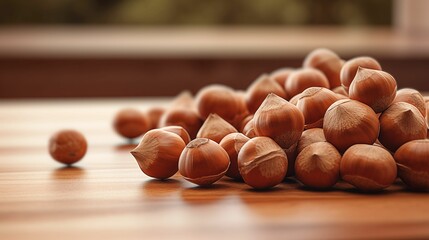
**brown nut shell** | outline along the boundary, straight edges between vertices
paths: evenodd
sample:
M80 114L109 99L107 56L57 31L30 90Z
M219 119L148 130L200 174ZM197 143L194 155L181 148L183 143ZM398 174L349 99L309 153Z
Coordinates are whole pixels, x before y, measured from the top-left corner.
M179 126L166 126L168 127L164 127L160 128L161 130L169 132L176 134L181 137L185 144L188 144L191 140L191 139L188 133L183 127Z
M335 147L331 144L327 142L316 142L305 147L298 155L295 162L295 176L300 182L309 187L316 188L328 188L334 186L340 178L340 166L341 156Z
M284 149L288 149L299 140L304 128L304 117L297 107L274 94L269 94L255 114L253 119L254 131L259 136L263 136L270 137Z
M325 114L323 128L326 140L336 147L341 152L343 152L353 145L361 143L362 144L373 144L376 140L380 129L378 117L374 111L369 106L354 100L345 99L337 101L329 107Z
M149 130L151 124L147 118L143 113L138 110L134 109L124 109L119 111L114 118L113 126L117 133L124 137L129 138L135 138L140 136Z
M248 137L241 133L230 133L223 138L219 144L220 146L224 148L227 153L228 153L230 161L230 165L225 175L231 178L236 179L241 179L241 176L238 169L238 164L237 162L238 154L242 147L249 139Z
M84 136L80 132L73 130L63 130L56 133L50 138L49 143L49 152L53 159L61 163L65 164L70 165L77 162L83 158L86 153L87 149L87 142Z
M217 143L207 138L198 138L191 141L181 153L179 161L179 173L188 181L201 186L207 186L212 184L224 176L229 167L230 163L229 157L226 151Z
M311 129L305 130L302 134L297 146L297 152L299 153L306 147L311 144L318 142L326 142L326 141L323 130L322 128L313 128Z
M395 99L394 98L393 103L400 102L405 102L410 104L416 107L425 118L426 112L426 107L425 100L421 93L418 91L414 89L408 88L404 88L397 91Z
M188 133L192 139L196 137L197 133L203 124L203 120L199 116L197 112L191 108L180 107L176 108L172 108L166 111L161 118L159 125L160 127L173 126L180 126L184 128Z
M200 129L197 134L197 138L208 138L218 143L227 135L231 133L236 133L237 131L233 126L216 114L210 114Z
M414 190L419 191L429 191L429 139L422 140L414 140L404 144L397 150L394 156L398 169L398 175L407 186Z
M139 144L131 153L136 160L141 170L148 176L159 179L166 179L174 175L178 170L178 163L180 154L185 147L185 143L181 137L177 134L159 129L153 129L146 133Z
M162 107L154 106L156 107L152 107L147 110L145 115L147 116L149 123L149 129L154 129L158 128L160 120L163 114L165 113L166 109Z
M397 86L396 81L393 76L388 73L383 71L363 68L359 67L357 71L356 75L350 86L349 91L349 95L350 99L356 100L364 103L369 106L377 113L379 113L387 109L394 99L395 99Z
M265 99L268 94L273 93L279 96L279 97L286 98L286 94L283 88L276 83L269 75L263 74L251 84L247 90L245 99L247 106L250 113L255 113Z
M255 131L254 128L254 124L253 117L244 127L242 133L245 135L250 138L253 138L257 136Z
M380 115L380 129L379 140L381 144L391 151L394 152L401 146L407 142L414 140L421 139L425 139L427 136L427 125L423 117L416 107L408 103L402 102L398 102L393 104L385 111Z
M288 78L290 75L294 70L293 68L281 68L274 71L270 74L270 76L274 81L278 83L279 86L284 89L284 87ZM287 100L291 97L287 96L284 98Z
M360 56L362 57L357 57L349 60L345 62L341 70L340 75L341 83L343 87L347 90L350 86L352 82L355 77L359 67L370 69L378 70L382 70L381 66L376 59L366 56Z
M344 63L344 62L336 53L331 50L324 48L318 48L309 53L304 60L303 67L308 67L315 68L323 72L329 81L330 88L334 88L341 85L340 76L340 72Z
M320 71L316 69L310 68L299 69L294 71L288 78L288 80L285 85L285 88L287 95L293 97L302 92L306 89L310 87L319 87L330 88L329 82L325 75Z
M397 176L397 169L395 161L391 154L386 150L378 146L361 144L356 144L348 149L344 154L341 160L340 167L340 173L343 180L351 184L362 191L370 192L379 191L390 186L395 180Z
M304 117L305 121L304 129L323 127L323 121L326 111L332 104L338 100L338 96L330 90L326 88L318 87L310 87L305 90L301 93L296 106L302 113Z
M286 174L288 166L288 162L287 157L282 148L271 139L267 137L256 137L246 142L239 152L238 159L238 167L243 180L250 186L257 189L271 188L282 182Z
M226 86L220 85L210 85L201 89L198 93L196 99L196 104L198 112L201 118L205 120L210 114L216 114L231 124L235 127L238 127L241 122L248 114L248 112L244 98L242 97L231 88Z

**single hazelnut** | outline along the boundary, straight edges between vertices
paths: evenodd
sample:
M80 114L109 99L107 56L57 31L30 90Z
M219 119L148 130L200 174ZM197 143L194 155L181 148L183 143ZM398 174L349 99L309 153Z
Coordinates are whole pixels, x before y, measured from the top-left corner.
M287 83L286 81L285 89L288 96L292 97L302 92L306 89L310 87L319 87L330 88L329 82L325 75L320 71L316 69L310 68L302 68L304 69L299 69L290 74Z
M305 90L301 93L296 105L303 115L305 120L305 129L321 127L323 126L323 121L326 111L332 104L338 100L338 96L330 90L326 88L318 87L310 87Z
M395 99L394 98L393 103L400 102L405 102L410 104L416 107L425 118L426 112L426 107L425 100L421 93L414 89L408 88L404 88L397 91Z
M87 149L87 142L84 136L80 132L73 130L63 130L56 133L50 138L49 143L49 152L53 159L61 163L65 164L70 165L77 162L83 158L86 153Z
M216 114L210 114L200 129L197 134L197 138L208 138L218 143L227 135L231 133L236 133L237 131L233 126Z
M212 184L224 176L228 169L230 164L229 156L225 150L217 143L207 138L198 138L191 141L181 153L179 161L179 173L188 181L201 186L207 186Z
M149 129L154 129L158 128L160 120L162 116L166 110L164 107L155 106L148 109L145 114L147 116L149 123Z
M192 108L176 107L178 108L172 108L164 113L160 120L159 125L160 127L171 126L180 126L184 128L189 134L192 139L196 137L197 133L203 124L203 120L199 116L197 112Z
M429 191L429 139L422 140L414 140L406 143L399 148L395 153L394 158L397 164L398 170L398 175L407 186L414 190L421 191Z
M195 105L194 98L191 92L187 91L182 91L174 98L170 104L169 108L171 109L180 108L195 108Z
M151 124L146 116L141 112L135 109L124 109L119 111L114 118L113 126L117 133L124 137L129 138L135 138L140 136L149 130Z
M153 129L146 133L139 144L131 153L136 160L141 170L148 176L159 179L166 179L174 175L178 170L178 163L180 154L185 147L185 143L181 137L177 134L159 129Z
M340 76L340 72L344 63L344 62L336 53L331 50L324 48L318 48L309 53L304 60L303 67L315 68L323 72L329 81L329 85L332 89L341 85Z
M360 56L362 57L357 57L346 61L341 69L340 76L342 86L343 86L347 91L353 80L354 79L359 67L365 68L367 69L382 70L381 66L376 59L366 56Z
M293 68L281 68L274 71L270 74L270 76L274 81L278 83L279 87L280 85L283 89L285 85L287 80L290 75L294 70ZM286 96L285 99L289 100L289 96Z
M248 116L248 111L244 99L232 89L226 86L220 85L210 85L201 89L198 93L196 99L196 104L198 112L201 118L205 120L211 113L216 114L231 124L235 127L238 127L244 117Z
M267 137L255 137L255 138L248 140L241 149L238 155L238 165L239 171L245 183L254 188L259 189L271 188L282 182L286 174L288 166L288 162L287 157L282 148L271 139Z
M302 133L301 137L298 142L297 148L297 152L300 153L304 148L313 143L320 142L326 142L326 141L323 130L322 128L313 128L311 129L306 130Z
M354 79L351 84L349 90L349 95L350 99L356 100L364 103L369 106L377 113L384 111L392 102L395 99L397 86L394 78L389 73L379 70L368 69L360 67L359 66Z
M238 165L237 160L238 154L242 147L249 139L249 138L241 133L230 133L223 138L219 144L222 148L223 147L228 154L229 155L230 163L229 167L225 175L231 178L236 179L241 179L241 176L238 169Z
M424 118L416 107L408 103L402 102L398 102L393 104L385 111L380 115L380 131L379 140L381 144L391 151L394 152L402 145L410 141L420 139L425 139L427 135L427 125Z
M348 149L344 154L341 160L340 167L340 174L343 180L351 184L362 191L370 192L379 191L390 186L395 180L397 176L397 169L395 161L391 154L386 150L378 146L361 144L356 144Z
M244 133L244 131L243 131L247 124L249 122L253 119L253 115L249 115L245 117L242 121L240 125L239 129L237 129L239 132Z
M250 85L247 90L246 98L245 98L248 110L253 114L258 109L269 93L273 93L279 96L279 97L286 98L286 94L283 87L279 86L269 75L263 74Z
M254 128L254 124L253 117L244 127L242 131L243 134L250 138L256 137L257 136L255 131Z
M376 141L380 128L377 114L368 106L355 100L345 99L343 100L338 100L328 108L324 117L323 129L326 140L332 144L341 152L343 152L353 145L361 143L362 144L372 144Z
M254 130L256 135L270 137L284 149L287 149L298 141L304 129L304 117L297 107L278 96L274 94L269 94L255 114L253 120Z
M340 166L341 156L335 147L331 144L327 142L316 142L305 147L298 155L295 162L295 176L300 182L309 187L316 188L328 188L334 186L340 178Z

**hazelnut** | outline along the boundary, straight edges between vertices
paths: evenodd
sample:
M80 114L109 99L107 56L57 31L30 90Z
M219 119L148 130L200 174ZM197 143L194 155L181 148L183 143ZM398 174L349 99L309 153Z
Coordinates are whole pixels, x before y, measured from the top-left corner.
M270 76L274 81L278 83L278 85L283 89L289 76L294 70L293 68L281 68L274 71L270 74ZM289 100L289 96L286 96L285 99Z
M242 121L238 130L240 131L238 132L244 133L244 128L246 127L247 123L251 121L253 119L253 115L249 115L245 117Z
M309 187L316 188L328 188L334 186L337 182L340 176L340 164L341 156L335 147L331 144L327 142L316 142L305 147L298 155L295 162L295 176L300 182Z
M153 129L146 133L139 144L131 153L136 160L141 170L148 176L159 179L166 179L174 175L178 170L178 162L180 154L185 147L185 143L181 137L177 134L159 129Z
M228 169L225 175L231 178L237 179L241 179L241 176L239 172L238 167L237 160L238 154L243 145L250 139L241 133L231 133L227 135L221 140L221 141L219 145L224 148L227 153L228 153L230 161L230 164Z
M349 95L350 99L356 100L364 103L369 106L377 113L384 111L390 105L394 99L396 95L396 91L397 87L395 79L388 73L383 71L363 68L359 67L356 74L354 79L351 84L349 90Z
M286 94L283 88L276 83L269 75L263 74L251 84L247 90L246 98L245 98L248 110L253 114L258 109L269 93L273 93L279 96L279 97L286 98Z
M297 152L300 153L304 148L313 143L320 142L326 142L326 141L323 130L322 128L313 128L311 129L306 130L302 133L301 137L298 142L297 148Z
M426 109L425 100L421 93L414 89L408 88L404 88L397 91L395 99L394 98L393 103L400 102L405 102L410 104L416 107L425 118L426 113Z
M253 120L254 130L256 135L270 137L284 149L287 149L298 141L304 129L304 117L297 107L278 96L274 94L269 94L255 114Z
M406 143L399 148L395 153L394 158L397 164L398 170L398 175L404 182L407 186L414 190L421 191L429 191L429 139L423 140L414 140Z
M316 69L308 68L296 70L292 73L291 73L285 85L285 89L288 96L292 97L302 92L306 89L310 87L319 87L330 88L329 82L325 75L320 71Z
M65 164L70 165L77 162L83 158L86 153L87 149L87 142L84 136L80 132L73 130L63 130L56 133L50 138L49 143L49 152L53 159L61 163Z
M254 188L260 189L271 188L282 182L286 174L288 166L288 162L287 157L282 148L271 139L267 137L255 137L255 138L248 140L241 149L238 155L238 165L239 171L245 183Z
M187 91L183 91L180 93L174 98L169 107L170 109L179 108L194 108L195 106L194 98L191 92Z
M402 102L398 102L393 104L385 111L380 115L380 131L379 140L381 144L391 151L394 152L402 145L412 140L422 139L426 138L427 134L427 126L424 118L416 107L408 103Z
M180 126L184 128L189 134L191 138L195 138L197 134L203 123L203 121L195 110L191 108L177 107L166 111L163 115L160 120L159 127L172 126Z
M334 52L328 49L324 48L318 48L309 53L306 57L303 64L304 67L308 67L315 68L323 72L329 81L329 85L332 89L341 85L340 76L340 72L344 63L344 61Z
M376 140L380 129L377 115L369 106L354 100L346 99L337 101L328 108L324 117L323 129L326 140L335 146L340 152L344 152L348 148L355 144L373 144Z
M305 90L301 93L296 105L298 109L302 112L305 120L305 129L314 128L323 126L323 121L326 110L335 102L339 99L334 92L326 88L318 87L310 87Z
M395 180L397 176L397 169L394 158L392 156L388 151L378 146L361 144L356 144L348 149L344 154L341 160L340 167L340 174L343 180L351 184L360 190L370 192L379 191L390 186Z
M226 151L217 143L207 138L198 138L191 141L181 153L179 161L179 172L186 180L198 185L203 186L210 185L222 178L228 170L230 163L229 157Z
M347 91L353 80L354 79L359 67L365 68L367 69L382 70L381 66L375 58L364 56L360 56L362 57L357 57L346 61L341 69L340 76L342 86L343 86Z
M236 133L237 131L233 126L216 114L210 114L200 129L197 134L197 138L208 138L218 143L227 135L231 133Z
M248 111L244 99L232 89L228 87L221 85L211 85L203 88L198 92L196 99L196 103L198 112L201 118L205 120L211 113L216 114L231 124L235 127L238 127L244 117L248 116Z
M244 127L242 133L247 136L247 137L252 138L257 136L255 131L254 128L254 124L253 117Z
M156 106L154 107L152 107L147 110L145 115L147 116L149 123L149 129L154 129L158 128L160 120L166 109L162 107Z
M135 138L140 136L149 130L151 124L145 115L141 112L137 110L133 109L123 109L116 114L113 125L117 133L124 137L129 138Z

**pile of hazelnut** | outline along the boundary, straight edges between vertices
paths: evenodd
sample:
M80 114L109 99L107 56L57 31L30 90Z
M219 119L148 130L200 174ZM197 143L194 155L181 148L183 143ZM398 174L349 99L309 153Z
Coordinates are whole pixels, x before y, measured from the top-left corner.
M416 90L407 88L398 90L394 77L383 70L377 60L368 56L358 57L345 61L331 50L320 48L307 55L301 69L284 68L261 76L252 83L246 91L238 91L222 85L209 85L200 90L195 97L187 92L181 94L166 108L154 107L143 113L137 110L125 109L116 116L114 126L118 133L127 138L133 138L143 135L140 143L131 153L144 173L153 178L166 179L179 172L184 179L200 186L209 186L225 176L242 181L256 189L272 188L288 177L294 177L304 185L314 189L332 188L340 179L365 192L379 191L389 186L399 177L410 189L418 191L429 191L429 141L428 137L429 113L429 100Z

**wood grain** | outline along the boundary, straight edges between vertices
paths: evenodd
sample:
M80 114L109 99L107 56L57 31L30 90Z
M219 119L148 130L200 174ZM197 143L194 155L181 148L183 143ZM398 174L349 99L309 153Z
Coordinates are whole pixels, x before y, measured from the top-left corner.
M129 99L125 100L37 101L2 101L0 105L0 239L224 239L429 239L429 194L408 192L400 181L382 193L369 195L359 193L346 183L339 183L332 191L314 192L302 187L299 183L289 180L270 191L254 191L244 184L225 178L210 188L200 188L185 181L178 175L167 181L153 180L143 175L129 152L133 145L116 136L111 127L112 116L120 107L131 106L143 109L153 104L165 104L167 99ZM89 142L89 151L83 160L71 168L64 167L50 158L47 151L47 142L52 132L63 128L74 128L83 131Z

